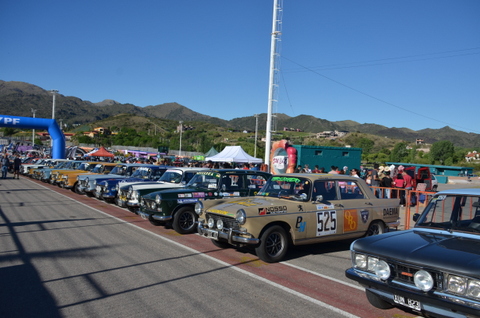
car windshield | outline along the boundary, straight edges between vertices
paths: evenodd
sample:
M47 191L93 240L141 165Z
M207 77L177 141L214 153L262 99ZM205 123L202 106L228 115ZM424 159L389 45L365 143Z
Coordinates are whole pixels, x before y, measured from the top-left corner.
M182 179L182 172L179 170L167 170L161 177L159 180L160 181L171 183L180 183Z
M78 165L78 170L86 171L90 171L94 169L96 165L95 164L91 164L87 162L82 163L79 167Z
M133 173L131 176L133 178L141 178L143 179L148 178L148 177L150 173L150 168L146 167L138 167Z
M122 176L127 174L127 167L122 165L116 165L110 172L110 174L113 174Z
M196 187L208 189L217 189L221 175L220 173L214 172L199 172L191 179L187 186L192 187Z
M276 197L282 198L290 200L301 201L307 201L310 199L311 185L311 181L308 179L299 177L277 176L272 176L260 191L257 195L259 196Z
M417 221L414 227L425 227L453 231L480 232L480 196L460 195L447 195L439 195L433 198L427 207Z

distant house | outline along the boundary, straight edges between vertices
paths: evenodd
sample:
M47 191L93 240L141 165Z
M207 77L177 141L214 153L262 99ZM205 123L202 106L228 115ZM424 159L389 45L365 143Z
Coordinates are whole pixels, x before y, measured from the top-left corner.
M468 153L465 157L465 158L467 162L478 161L480 160L480 154L476 151L471 151L473 152L468 152Z
M332 131L326 131L320 132L316 134L316 138L328 138L337 137L341 137L345 136L348 132L349 131L339 131L336 130Z

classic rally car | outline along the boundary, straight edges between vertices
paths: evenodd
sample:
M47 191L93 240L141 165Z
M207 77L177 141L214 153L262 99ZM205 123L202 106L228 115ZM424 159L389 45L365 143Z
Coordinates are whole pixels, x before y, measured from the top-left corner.
M139 199L140 197L152 192L156 192L162 190L185 187L197 172L209 170L206 168L183 167L175 167L167 170L157 182L147 182L121 185L117 201L117 205L124 207L126 206L130 211L135 212L139 209Z
M101 181L109 179L125 179L130 177L138 168L143 167L153 167L153 164L129 163L118 163L112 170L105 174L97 174L93 175L89 174L79 175L77 179L79 186L80 191L85 194L89 196L95 196L96 186L96 181ZM101 198L98 195L97 198Z
M56 184L59 184L62 188L70 189L75 192L79 194L85 194L80 190L80 185L78 181L78 176L81 175L108 174L115 166L115 163L100 162L91 162L87 163L77 170L62 171L59 176L60 182ZM84 170L80 170L83 168Z
M414 218L416 222L414 229L388 233L379 237L371 237L360 239L352 243L351 248L353 267L346 271L346 276L358 282L366 288L366 296L370 303L377 308L386 309L395 307L433 317L480 317L480 189L456 189L439 192L433 197L421 215L415 213Z
M358 238L367 235L383 234L388 227L396 227L399 223L399 199L377 199L363 179L336 174L287 174L272 176L266 184L255 197L228 200L222 204L205 209L199 201L195 210L199 214L198 231L201 236L208 238L218 247L253 246L258 257L267 262L278 262L284 258L290 244L300 245L346 239Z
M140 198L140 208L137 213L143 218L149 220L152 224L157 225L168 223L172 225L175 231L181 234L194 233L196 230L197 215L194 210L196 203L201 201L212 200L220 203L222 199L229 197L241 197L252 196L256 194L271 175L268 173L260 171L233 169L214 169L210 170L197 172L187 185L183 188L157 191L145 195Z
M38 179L44 182L46 182L50 183L51 181L51 176L55 171L62 170L66 170L70 169L72 170L79 166L84 161L76 160L69 160L64 162L64 164L60 167L47 168L39 170L39 175Z
M137 183L154 182L158 180L165 172L169 167L164 165L149 165L137 168L130 177L124 178L119 178L99 179L95 180L95 189L94 193L95 197L99 198L112 203L116 200L118 192L120 185L134 184Z

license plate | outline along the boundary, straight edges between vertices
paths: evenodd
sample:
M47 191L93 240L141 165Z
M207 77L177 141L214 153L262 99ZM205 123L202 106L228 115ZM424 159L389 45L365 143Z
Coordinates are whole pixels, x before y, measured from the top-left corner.
M412 299L406 298L402 296L397 295L393 295L393 298L394 302L403 306L419 311L421 310L421 306L420 302Z

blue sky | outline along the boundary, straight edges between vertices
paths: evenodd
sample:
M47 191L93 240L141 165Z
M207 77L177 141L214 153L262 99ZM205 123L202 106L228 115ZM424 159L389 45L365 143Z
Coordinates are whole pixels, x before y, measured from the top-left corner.
M273 0L202 0L73 1L57 0L3 0L0 9L0 80L29 82L47 90L58 89L60 94L94 102L110 99L139 106L176 102L200 113L228 120L267 112L270 51L270 35L272 28ZM480 0L284 0L278 97L274 111L294 117L303 114L333 121L346 120L414 129L450 127L462 131L480 133Z

